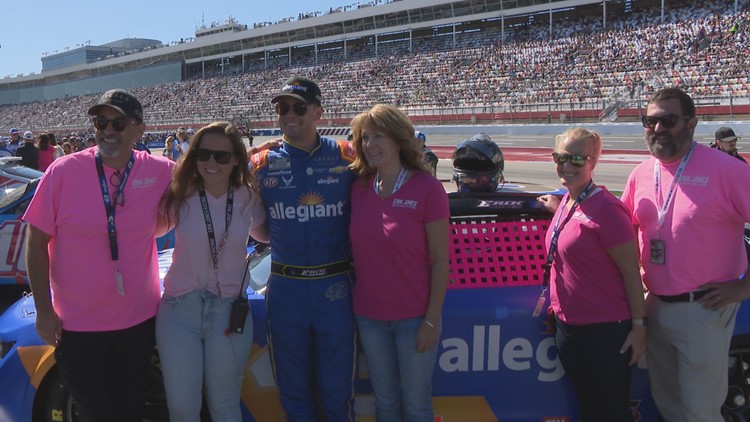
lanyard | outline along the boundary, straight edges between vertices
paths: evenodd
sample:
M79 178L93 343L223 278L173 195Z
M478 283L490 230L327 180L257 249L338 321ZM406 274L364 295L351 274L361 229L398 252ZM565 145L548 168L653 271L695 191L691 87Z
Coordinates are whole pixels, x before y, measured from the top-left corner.
M566 215L565 219L561 222L562 215L565 210L561 209L553 227L547 258L544 266L542 290L532 316L537 317L541 313L541 309L546 301L545 294L549 288L550 280L550 274L554 255L557 249L559 235L562 229L565 225L573 216L578 206L584 201L591 191L594 185L593 180L591 180L583 191L578 196L574 202L570 210ZM564 207L563 203L560 204Z
M407 171L403 166L400 170L399 174L392 190L391 195L397 192L403 184L407 175ZM373 187L376 195L379 195L378 186L380 180L379 173L377 173L373 183Z
M117 202L113 201L109 194L109 189L106 177L105 178L101 154L97 153L95 156L95 161L107 219L108 231L108 237L111 256L115 269L115 275L118 293L124 297L124 285L121 274L119 271L117 263L119 259L119 253L115 220ZM121 177L119 185L115 191L114 195L115 199L122 196L128 178L134 164L134 156L132 153ZM124 200L122 203L124 207Z
M117 241L117 234L115 222L115 216L117 204L113 202L109 192L108 184L104 174L104 172L101 155L98 152L95 157L96 165L106 213L107 219L109 239L111 255L113 261L118 261L119 255ZM130 172L134 164L134 155L131 156L124 171L121 176L120 184L115 191L114 197L117 198L122 195Z
M215 273L218 273L218 263L219 257L224 248L228 235L232 217L233 209L233 198L234 190L230 184L227 194L226 207L226 213L225 232L218 249L216 244L215 233L208 204L206 194L202 186L200 187L199 192L200 199L205 222L214 269Z
M690 149L686 155L682 159L668 190L666 199L660 207L658 203L662 199L661 184L661 169L659 160L654 160L654 198L658 209L657 232L658 234L664 222L667 211L671 203L674 198L674 194L682 174L694 150L695 142L692 142Z

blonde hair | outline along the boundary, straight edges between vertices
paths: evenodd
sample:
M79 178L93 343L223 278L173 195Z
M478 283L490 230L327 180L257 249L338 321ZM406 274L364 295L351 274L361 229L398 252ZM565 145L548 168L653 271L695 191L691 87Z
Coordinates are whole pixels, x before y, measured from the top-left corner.
M555 149L559 150L560 145L567 139L585 141L592 151L590 156L593 164L596 164L601 154L602 146L602 137L595 131L594 131L579 127L575 127L569 129L555 137Z
M396 141L399 148L399 158L403 166L408 169L424 171L431 174L423 162L423 153L415 138L415 130L407 115L394 106L386 104L377 104L370 109L354 117L351 122L352 137L352 145L357 157L349 167L361 178L365 178L369 175L375 173L376 169L369 164L362 149L362 130L369 129L379 131Z

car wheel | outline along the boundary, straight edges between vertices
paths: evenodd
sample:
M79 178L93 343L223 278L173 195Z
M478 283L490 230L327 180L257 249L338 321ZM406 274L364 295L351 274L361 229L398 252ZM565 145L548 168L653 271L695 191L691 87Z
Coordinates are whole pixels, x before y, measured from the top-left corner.
M69 393L56 366L51 369L42 382L36 394L33 416L33 422L72 422L79 421L76 405ZM168 421L169 419L162 377L160 369L158 354L155 350L151 360L150 380L147 393L145 413L145 420L152 422Z
M75 405L64 383L61 375L55 366L45 377L36 394L33 417L33 422L70 422L78 420Z
M728 391L726 400L722 408L722 414L726 422L733 422L750 421L750 336L741 336L733 339L730 348L729 355L728 378Z

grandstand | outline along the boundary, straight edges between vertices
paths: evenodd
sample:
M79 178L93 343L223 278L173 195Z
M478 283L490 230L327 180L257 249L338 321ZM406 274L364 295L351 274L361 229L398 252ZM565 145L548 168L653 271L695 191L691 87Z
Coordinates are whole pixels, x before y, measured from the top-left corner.
M174 45L158 46L17 78L0 79L0 130L16 127L53 131L89 129L86 110L99 93L116 86L132 90L144 102L148 127L169 128L181 125L200 125L215 120L229 120L253 128L274 127L276 118L268 101L283 80L293 73L308 76L321 83L326 110L324 126L346 126L352 116L378 102L393 103L406 110L415 122L436 124L538 121L624 120L636 118L645 98L654 90L667 85L682 86L695 97L704 117L750 115L748 0L716 0L697 2L662 0L421 0L383 2L375 1L345 10L330 10L326 13L300 14L300 18L248 26L229 19L225 26L202 30L195 38Z

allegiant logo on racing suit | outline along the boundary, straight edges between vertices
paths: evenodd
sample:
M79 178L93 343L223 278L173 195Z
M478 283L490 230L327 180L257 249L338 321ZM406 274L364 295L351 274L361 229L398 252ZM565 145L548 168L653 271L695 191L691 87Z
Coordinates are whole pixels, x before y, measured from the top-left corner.
M333 204L324 204L322 198L318 193L307 193L300 197L300 204L296 206L288 206L281 202L274 203L269 208L269 214L272 219L282 220L286 219L295 220L299 222L306 222L313 218L339 217L344 215L344 201L339 201Z

